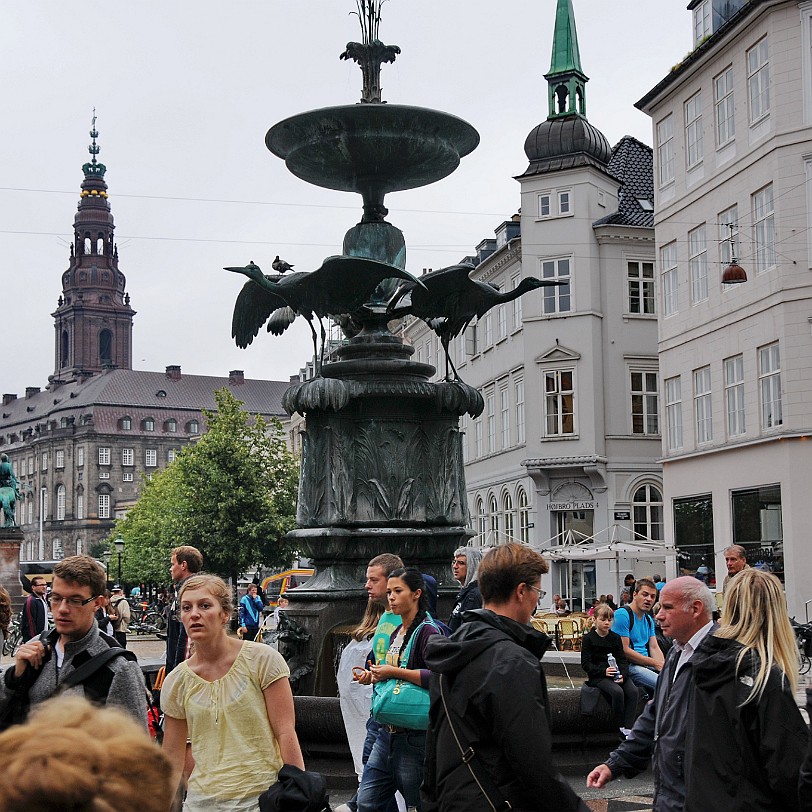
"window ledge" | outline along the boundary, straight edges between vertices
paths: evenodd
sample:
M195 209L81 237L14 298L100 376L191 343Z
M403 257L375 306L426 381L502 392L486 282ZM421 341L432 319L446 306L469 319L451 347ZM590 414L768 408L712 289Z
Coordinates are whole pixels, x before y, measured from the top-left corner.
M580 438L578 434L564 434L560 435L544 436L540 438L540 442L545 443L563 441L568 441L579 440Z
M626 320L631 319L635 320L652 321L657 321L657 313L623 313L623 319Z

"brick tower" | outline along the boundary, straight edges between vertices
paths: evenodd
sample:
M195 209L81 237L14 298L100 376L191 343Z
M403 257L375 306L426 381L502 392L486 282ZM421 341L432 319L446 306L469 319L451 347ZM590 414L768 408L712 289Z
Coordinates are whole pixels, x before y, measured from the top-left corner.
M129 294L125 293L125 277L118 269L118 255L113 236L114 228L105 179L106 166L95 159L99 152L94 112L89 151L93 160L83 165L84 178L74 224L74 240L70 250L69 268L62 275L62 294L59 298L57 310L52 314L55 320L55 370L49 381L55 385L77 379L84 379L109 368L132 369L132 325L135 312L129 305Z

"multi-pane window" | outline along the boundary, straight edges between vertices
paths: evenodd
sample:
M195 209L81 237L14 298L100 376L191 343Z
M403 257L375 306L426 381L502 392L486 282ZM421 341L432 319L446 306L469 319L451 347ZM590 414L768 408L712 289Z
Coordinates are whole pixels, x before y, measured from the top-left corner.
M545 403L545 435L550 436L570 434L574 434L574 376L572 370L553 370L544 373Z
M692 167L701 161L703 157L703 133L702 110L702 95L700 91L685 103L685 134L687 167Z
M177 431L177 422L174 418L170 418L170 419L166 421L166 431L173 433Z
M759 369L759 379L762 429L769 429L783 424L781 382L779 345L775 343L759 349L758 353Z
M155 430L155 421L152 417L144 418L143 425L143 430L151 432Z
M522 326L523 317L522 312L522 297L520 296L512 300L512 328L514 331L520 329ZM511 277L511 288L513 289L517 288L520 282L520 275L517 274Z
M571 191L558 191L558 207L560 216L561 215L571 214Z
M500 412L501 448L505 449L510 447L510 414L509 391L506 383L499 388Z
M681 380L679 376L665 380L665 387L666 413L668 437L668 450L677 450L683 448L682 398L681 393Z
M474 454L475 458L479 458L483 456L483 425L482 418L480 415L474 422Z
M569 258L541 261L541 277L546 280L560 280L566 284L550 286L542 288L543 296L543 312L546 314L564 312L569 312L571 308L571 287L570 282L571 274Z
M66 491L65 486L60 484L56 489L56 520L65 520L66 500Z
M108 471L100 471L99 474L99 479L102 480L110 479L110 472Z
M633 499L634 529L637 538L643 537L655 541L660 541L664 539L663 504L662 494L658 488L652 485L643 485L636 490Z
M696 303L708 299L708 278L706 237L705 226L704 224L688 232L689 252L689 272L691 288L691 302Z
M498 534L499 536L499 513L497 500L495 496L491 494L489 501L489 519L491 535L491 544L499 544Z
M193 434L199 434L199 421L195 419L191 420L187 423L187 429L188 433Z
M29 524L33 523L33 509L34 505L33 500L29 500L27 504L27 523Z
M78 492L76 499L76 519L84 519L84 492Z
M501 340L507 336L507 308L505 304L500 304L496 309L497 331L497 340Z
M110 494L98 494L98 519L110 519Z
M134 465L134 449L130 448L122 448L122 465L126 466L130 466Z
M98 447L98 465L110 465L111 461L111 451L110 447Z
M739 240L738 221L737 206L735 205L719 213L717 218L718 226L718 235L720 250L720 260L723 265L729 265L733 260L739 256L738 246Z
M629 313L646 314L655 314L654 266L653 262L629 261L627 264L629 304Z
M64 469L65 465L65 454L64 450L56 450L55 455L55 467L58 469Z
M48 460L48 452L43 452L41 456L41 470L45 472L48 468L49 461Z
M711 376L710 365L694 371L694 404L696 431L696 442L700 444L709 442L713 440L712 419Z
M675 174L675 156L673 115L668 115L658 123L656 129L659 185L663 186L674 180Z
M487 434L487 453L493 453L496 449L496 424L495 401L495 395L493 387L485 392L485 406Z
M85 462L85 449L82 445L76 449L76 463L77 467L83 467Z
M516 424L516 444L524 444L525 440L525 410L524 387L523 379L518 379L514 381L514 389Z
M773 191L772 184L755 193L752 197L753 220L754 226L754 239L757 271L764 271L776 265L776 252L775 245L776 241L774 215Z
M167 462L170 463L174 462L176 458L177 453L175 449L169 449L167 453Z
M630 375L631 389L632 423L632 432L636 434L655 435L659 433L658 401L658 377L657 372L631 371Z
M480 497L476 501L475 511L477 524L477 532L483 539L486 531L486 520L484 504Z
M145 452L145 467L157 467L157 449L146 449Z
M492 346L493 342L492 312L488 311L483 318L483 346L488 347Z
M665 316L674 315L678 310L678 280L677 257L677 245L676 241L660 247L660 264L663 301L663 312Z
M34 457L29 455L27 465L27 469L28 475L32 475L34 470Z
M770 80L768 39L765 37L746 53L747 80L748 90L750 122L753 123L769 114L770 108Z
M132 430L132 417L126 416L121 418L120 425L122 430Z
M134 481L134 476L133 472L129 471L126 471L122 473L122 481L126 482L130 482Z
M551 195L548 191L538 196L538 216L541 218L549 217L551 214Z
M728 436L735 436L745 434L744 383L744 367L743 358L741 354L724 360L724 374L725 396Z
M513 501L510 493L506 492L503 497L504 522L506 541L510 542L514 541L513 535L515 519L513 509Z
M704 0L694 8L693 13L694 45L696 46L712 33L711 20L711 0Z
M717 145L721 146L732 140L735 135L733 70L731 66L716 77L714 81L715 116Z
M526 491L520 487L517 494L518 498L519 527L520 531L520 541L524 543L529 543L530 529L530 514L529 503Z

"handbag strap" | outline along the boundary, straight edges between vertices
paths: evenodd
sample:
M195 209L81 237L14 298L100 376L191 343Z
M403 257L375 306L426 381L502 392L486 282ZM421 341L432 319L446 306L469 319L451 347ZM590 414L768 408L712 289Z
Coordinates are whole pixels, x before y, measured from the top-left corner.
M450 729L459 750L463 762L468 768L475 782L493 811L499 812L512 809L512 805L504 797L491 779L486 770L479 760L474 749L470 745L466 746L463 740L461 740L456 730L446 701L444 689L444 674L440 674L439 679L440 694L442 703ZM475 765L479 773L475 771Z
M429 613L426 613L426 618L416 627L404 649L399 653L398 662L399 667L407 668L413 645L421 629L426 625L432 625L439 632L440 630ZM405 665L403 664L405 660Z

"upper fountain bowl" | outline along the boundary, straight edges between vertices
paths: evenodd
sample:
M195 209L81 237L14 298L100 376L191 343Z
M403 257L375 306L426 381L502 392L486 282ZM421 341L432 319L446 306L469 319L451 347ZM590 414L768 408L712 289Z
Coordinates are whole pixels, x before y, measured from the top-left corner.
M471 125L453 115L425 108L390 104L358 104L324 108L299 114L279 122L268 131L265 141L269 150L285 161L288 168L294 175L314 185L335 190L360 192L365 199L381 202L385 193L425 186L446 177L456 169L462 157L470 153L479 144L479 135Z

